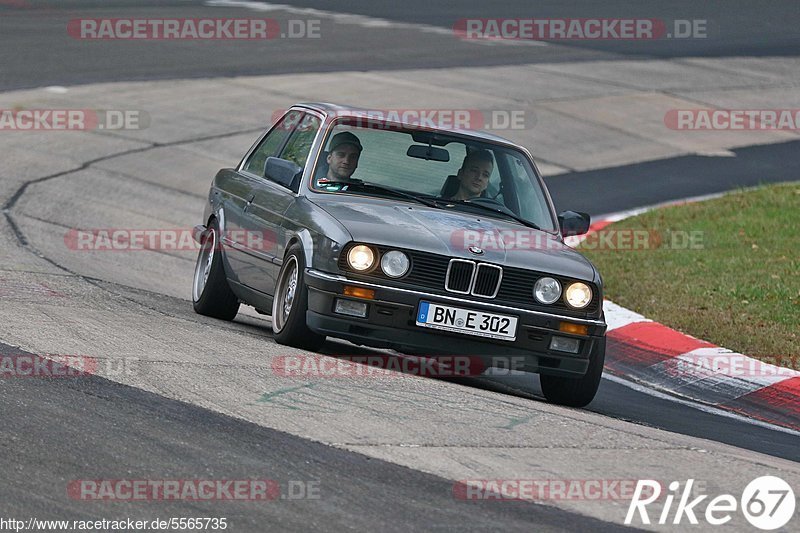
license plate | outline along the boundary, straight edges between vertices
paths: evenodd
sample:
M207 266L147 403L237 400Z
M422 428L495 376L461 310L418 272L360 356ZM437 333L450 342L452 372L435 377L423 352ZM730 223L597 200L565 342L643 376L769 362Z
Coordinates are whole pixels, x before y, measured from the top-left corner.
M515 340L518 320L516 317L454 307L437 304L431 302L421 301L415 323L419 326L478 336L511 341Z

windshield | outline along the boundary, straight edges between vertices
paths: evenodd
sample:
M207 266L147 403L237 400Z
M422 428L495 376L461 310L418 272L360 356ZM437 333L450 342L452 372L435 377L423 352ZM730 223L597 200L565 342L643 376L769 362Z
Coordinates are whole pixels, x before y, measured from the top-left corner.
M512 148L427 130L356 126L339 122L328 133L322 153L314 170L311 189L320 192L382 196L398 201L414 201L414 195L426 203L443 208L508 219L507 213L544 230L555 231L555 225L544 193L525 154ZM393 194L386 187L405 194ZM359 182L376 186L358 186Z

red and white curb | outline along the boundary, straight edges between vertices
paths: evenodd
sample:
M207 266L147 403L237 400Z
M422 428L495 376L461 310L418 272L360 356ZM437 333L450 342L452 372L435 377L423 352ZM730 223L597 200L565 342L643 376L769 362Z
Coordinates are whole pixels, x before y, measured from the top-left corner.
M608 328L607 339L606 372L685 398L800 432L800 372L757 360L685 334L653 321L606 300L604 310Z
M757 360L677 331L609 301L604 300L605 319L608 325L605 372L686 399L795 431L800 431L800 371ZM607 216L592 224L589 233L600 231L613 222L644 212L647 208ZM571 245L580 240L573 238Z

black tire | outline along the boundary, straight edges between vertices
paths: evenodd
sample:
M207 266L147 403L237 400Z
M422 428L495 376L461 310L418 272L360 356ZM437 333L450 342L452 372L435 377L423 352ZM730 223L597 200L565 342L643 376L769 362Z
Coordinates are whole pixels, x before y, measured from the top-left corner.
M274 339L280 344L308 350L316 351L324 344L326 337L309 330L306 321L306 314L308 307L308 290L304 280L305 261L302 247L298 244L293 244L287 251L276 285L272 311L272 320Z
M196 313L203 315L228 321L233 320L237 314L240 304L238 298L231 290L226 278L222 261L219 227L215 219L210 224L203 236L193 278L192 294L193 298L193 307Z
M590 357L590 362L586 374L579 378L574 378L546 375L540 375L540 381L543 394L548 401L556 404L573 407L583 407L587 405L594 399L601 380L604 363L606 342L606 338L604 337L600 340L596 341Z

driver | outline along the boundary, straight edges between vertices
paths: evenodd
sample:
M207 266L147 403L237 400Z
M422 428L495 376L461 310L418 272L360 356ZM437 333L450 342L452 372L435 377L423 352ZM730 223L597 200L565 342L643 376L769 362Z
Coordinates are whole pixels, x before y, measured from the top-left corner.
M327 173L322 177L318 178L317 184L322 186L334 182L348 182L357 168L360 155L363 148L358 137L352 133L346 131L338 133L332 137L329 147L329 152L326 159L328 167Z
M466 200L478 197L488 188L489 179L493 171L494 162L492 154L488 150L482 149L471 151L467 154L457 174L459 185L457 192L449 199L456 200Z

